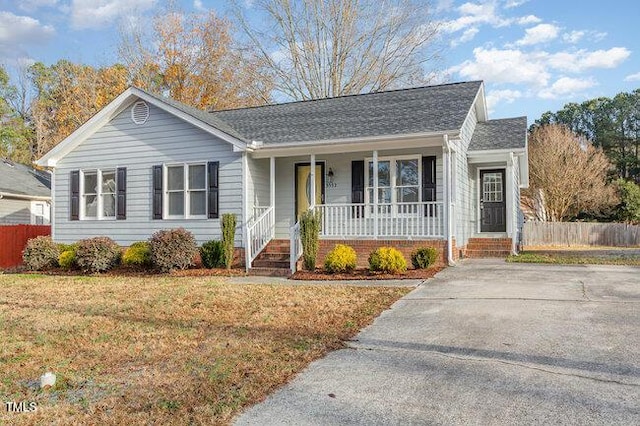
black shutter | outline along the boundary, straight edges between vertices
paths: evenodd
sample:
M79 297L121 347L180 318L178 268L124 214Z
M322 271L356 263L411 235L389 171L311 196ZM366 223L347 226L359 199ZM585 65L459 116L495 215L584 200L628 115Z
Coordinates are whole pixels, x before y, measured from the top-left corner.
M127 174L126 172L126 168L122 167L123 168L117 168L116 179L116 216L117 220L126 220L126 178Z
M215 162L208 162L207 166L208 172L208 217L216 220L219 216L219 162Z
M351 182L352 186L351 191L351 202L355 204L363 204L365 200L364 193L365 189L364 160L356 160L352 162L352 177ZM352 212L352 217L362 217L364 212L362 206L355 207L354 205Z
M422 202L436 202L436 156L426 156L422 158ZM425 216L435 216L435 210L434 206L425 206Z
M79 220L80 194L80 174L79 170L75 170L70 172L70 220L74 221Z
M152 202L153 214L153 219L155 220L164 218L162 214L163 208L163 165L157 165L153 167L153 198Z

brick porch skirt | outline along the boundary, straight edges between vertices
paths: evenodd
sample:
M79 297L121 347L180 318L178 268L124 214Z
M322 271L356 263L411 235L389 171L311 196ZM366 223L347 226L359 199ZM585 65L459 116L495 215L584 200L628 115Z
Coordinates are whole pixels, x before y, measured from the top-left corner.
M316 263L319 267L323 265L327 254L337 244L343 244L351 246L356 252L357 256L357 267L362 268L368 267L368 257L371 252L380 247L393 247L399 250L403 255L407 261L408 266L411 267L411 252L420 247L434 247L441 253L438 257L437 265L443 266L447 264L446 253L446 240L347 240L325 239L321 239L317 261ZM455 241L453 245L455 249Z

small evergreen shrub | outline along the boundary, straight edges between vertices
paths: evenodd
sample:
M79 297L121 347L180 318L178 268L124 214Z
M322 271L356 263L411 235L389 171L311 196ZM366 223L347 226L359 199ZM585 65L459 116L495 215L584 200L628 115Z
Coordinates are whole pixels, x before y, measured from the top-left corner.
M85 272L91 273L102 272L110 269L118 263L121 253L120 247L111 239L107 237L95 237L81 240L77 243L76 258L77 265Z
M163 272L167 272L173 269L185 269L193 264L194 255L199 251L194 237L192 233L182 228L161 230L154 233L149 240L152 264Z
M28 240L28 241L23 252L23 263L31 270L44 270L50 268L56 267L57 265L60 252L57 244L53 242L50 236L39 236Z
M334 248L328 253L325 259L325 269L331 273L346 272L355 269L357 256L355 251L351 246L340 244L336 244Z
M122 256L122 265L129 266L146 267L151 265L151 250L149 242L145 241L140 241L132 244L125 250Z
M226 213L222 215L222 239L224 259L224 265L227 269L231 268L233 261L235 246L235 236L237 223L236 214Z
M392 247L381 247L370 253L369 259L368 259L371 271L378 271L390 273L398 273L405 272L407 268L407 263L401 252Z
M313 271L315 270L317 256L319 249L319 235L321 227L321 215L319 211L315 210L316 211L307 210L301 214L299 221L300 223L300 235L303 252L303 263L305 269Z
M77 244L75 243L73 244L59 243L57 244L58 246L59 252L62 253L66 251L71 251L75 252L77 248Z
M411 260L412 264L415 269L426 269L435 264L438 256L438 249L431 247L422 247L415 250L411 253Z
M224 245L222 241L212 240L204 243L200 249L200 255L203 266L210 269L215 268L220 268L225 266L225 262Z
M58 263L61 268L68 270L73 269L76 265L76 249L70 249L61 252L58 259Z

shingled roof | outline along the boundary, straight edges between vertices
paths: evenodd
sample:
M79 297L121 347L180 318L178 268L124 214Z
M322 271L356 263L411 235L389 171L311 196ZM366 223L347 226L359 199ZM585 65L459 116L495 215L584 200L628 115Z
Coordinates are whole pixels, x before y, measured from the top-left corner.
M247 141L259 141L268 144L344 139L388 135L395 135L432 132L442 132L460 129L471 108L482 83L481 81L466 82L440 85L305 101L294 102L258 107L210 112L211 116L220 120L239 133Z
M50 182L50 176L48 172L42 172L24 165L0 159L0 192L4 193L27 196L46 197L51 197Z
M469 147L469 151L497 150L505 149L522 148L526 148L527 117L516 117L503 119L489 120L485 122L478 122L471 140Z

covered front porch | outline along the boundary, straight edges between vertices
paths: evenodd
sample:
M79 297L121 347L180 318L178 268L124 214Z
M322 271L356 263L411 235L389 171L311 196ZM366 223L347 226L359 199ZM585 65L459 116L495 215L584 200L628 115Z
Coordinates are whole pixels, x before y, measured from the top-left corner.
M267 152L260 150L246 157L246 167L249 184L246 195L249 207L246 235L246 260L248 267L272 239L289 239L292 263L302 254L299 244L299 215L306 210L319 211L321 218L320 239L328 240L447 240L447 216L452 211L447 206L447 180L448 154L445 143L441 137L400 144L386 143L367 151L360 147L335 154L325 146L314 147L312 152L305 155L288 152Z

